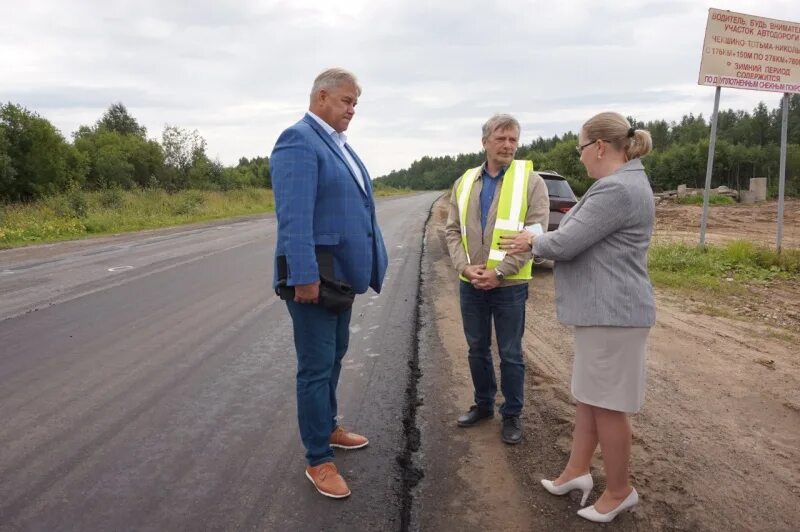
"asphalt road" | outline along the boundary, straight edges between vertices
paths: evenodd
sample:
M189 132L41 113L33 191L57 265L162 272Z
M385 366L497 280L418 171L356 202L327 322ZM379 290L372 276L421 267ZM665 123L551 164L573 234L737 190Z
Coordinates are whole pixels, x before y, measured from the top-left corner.
M297 427L294 391L295 360L288 312L270 290L276 223L271 216L240 221L0 252L0 530L398 530L403 489L398 459L405 444L403 426L404 396L415 339L415 314L423 227L436 193L379 200L377 212L391 259L383 294L368 293L357 298L351 326L351 341L339 388L341 425L370 436L370 446L362 451L337 451L337 464L348 480L354 495L342 502L321 497L303 475L304 459Z

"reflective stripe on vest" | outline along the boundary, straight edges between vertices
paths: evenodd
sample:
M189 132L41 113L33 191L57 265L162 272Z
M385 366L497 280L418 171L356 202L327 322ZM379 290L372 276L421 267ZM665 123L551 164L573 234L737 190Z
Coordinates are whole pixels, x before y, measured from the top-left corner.
M515 235L523 228L527 211L527 190L528 178L533 169L532 161L514 160L509 167L504 175L501 186L497 212L497 218L494 226L488 260L487 267L493 269L505 258L506 252L499 249L500 235ZM478 174L482 171L482 167L478 167L467 170L462 177L456 192L457 194L462 242L469 264L470 262L466 228L469 199L472 188ZM532 261L528 260L517 273L505 277L505 279L515 279L527 280L531 279L532 269ZM468 281L465 277L460 276L461 280Z

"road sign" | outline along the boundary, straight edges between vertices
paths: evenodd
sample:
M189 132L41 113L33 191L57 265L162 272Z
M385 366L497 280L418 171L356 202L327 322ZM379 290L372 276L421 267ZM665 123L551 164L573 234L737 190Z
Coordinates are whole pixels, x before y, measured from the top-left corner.
M800 93L800 23L760 17L711 8L709 10L698 84L705 85L787 93Z

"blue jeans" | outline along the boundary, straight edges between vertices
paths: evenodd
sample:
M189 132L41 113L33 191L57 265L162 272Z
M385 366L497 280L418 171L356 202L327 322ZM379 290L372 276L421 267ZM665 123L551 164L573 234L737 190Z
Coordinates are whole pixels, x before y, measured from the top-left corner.
M493 410L497 388L491 352L491 338L492 320L494 322L500 360L501 388L505 401L500 408L500 412L503 417L520 416L524 398L524 378L525 368L522 350L522 337L524 332L525 306L528 295L528 284L522 284L496 288L488 291L474 288L469 282L460 281L460 300L463 325L469 352L468 358L474 389L475 404L482 410Z
M336 390L341 370L341 362L348 348L351 310L338 314L334 314L314 304L300 304L293 301L286 302L293 323L294 339L297 356L297 375L296 386L298 419L301 438L306 450L306 458L309 465L314 466L333 460L334 454L329 442L331 434L337 425L337 409Z

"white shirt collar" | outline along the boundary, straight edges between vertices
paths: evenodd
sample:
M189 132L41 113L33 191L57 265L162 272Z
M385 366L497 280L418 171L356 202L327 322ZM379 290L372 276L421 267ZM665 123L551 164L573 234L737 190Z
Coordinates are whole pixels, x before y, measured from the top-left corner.
M337 132L336 130L316 114L309 110L308 113L326 132L328 134L342 147L346 142L347 138L345 134Z

